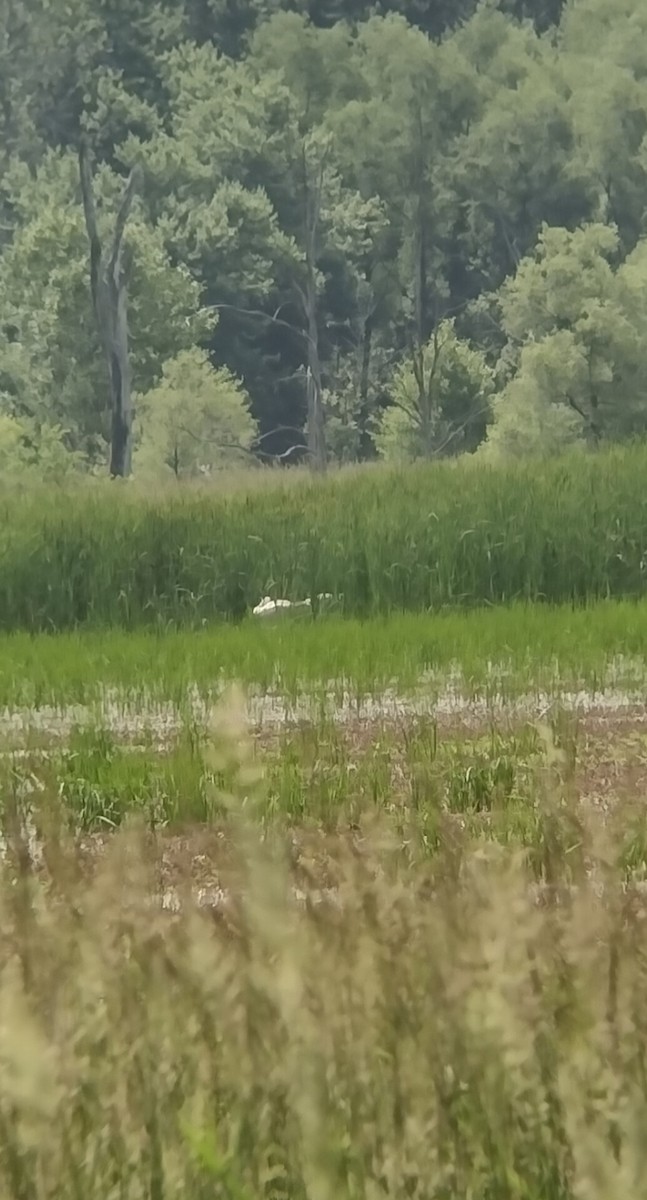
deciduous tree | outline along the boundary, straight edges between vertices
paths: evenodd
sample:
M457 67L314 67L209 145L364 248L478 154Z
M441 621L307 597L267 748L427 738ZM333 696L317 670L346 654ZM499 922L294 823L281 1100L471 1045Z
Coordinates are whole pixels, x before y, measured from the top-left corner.
M137 400L140 439L135 462L145 472L156 474L170 472L178 478L194 476L237 463L249 466L257 428L249 410L249 400L240 382L225 368L213 369L204 351L186 350L164 364L160 383Z

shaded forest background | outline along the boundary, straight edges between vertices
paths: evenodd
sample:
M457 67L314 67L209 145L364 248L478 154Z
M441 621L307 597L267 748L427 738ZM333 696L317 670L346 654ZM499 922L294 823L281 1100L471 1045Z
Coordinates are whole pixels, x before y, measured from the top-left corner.
M109 238L128 174L136 167L140 181L124 235L134 416L134 471L142 475L191 477L229 464L432 457L472 452L492 456L553 452L568 444L592 445L644 435L647 416L647 6L625 0L398 0L372 6L357 0L57 0L5 0L0 10L0 475L60 476L72 471L106 471L111 418L108 379L91 299L89 253L79 174L79 147L91 147L98 227Z

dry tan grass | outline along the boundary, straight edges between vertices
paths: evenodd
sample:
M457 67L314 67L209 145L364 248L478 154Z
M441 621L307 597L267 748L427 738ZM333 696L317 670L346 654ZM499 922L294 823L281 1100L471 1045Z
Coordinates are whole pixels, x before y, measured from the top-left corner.
M641 1066L645 1047L645 961L641 946L643 908L610 886L602 899L585 885L577 895L538 908L520 862L489 857L476 845L462 859L459 880L449 862L447 876L402 875L375 828L369 852L361 856L339 843L336 863L342 907L298 908L290 899L281 862L246 834L230 881L231 907L216 918L190 909L171 917L150 908L155 875L150 850L132 834L117 837L91 884L75 882L74 860L61 851L47 892L24 873L2 895L0 962L0 1172L2 1196L15 1196L434 1196L638 1196L645 1100Z
M548 773L544 800L550 819L542 848L542 904L524 857L478 839L453 840L431 859L416 856L414 819L405 850L382 819L367 813L356 837L327 837L327 869L336 888L335 903L298 904L290 888L319 870L306 838L296 852L283 837L262 831L257 808L263 789L235 718L213 733L213 763L238 768L221 867L230 901L216 912L199 912L188 899L175 915L156 910L160 845L132 827L115 836L89 878L53 816L41 813L46 859L38 876L32 870L17 811L7 822L9 853L0 882L0 1195L9 1198L199 1200L215 1197L419 1198L636 1200L643 1195L646 1104L647 961L643 947L646 909L640 881L624 879L616 863L612 828L586 822Z

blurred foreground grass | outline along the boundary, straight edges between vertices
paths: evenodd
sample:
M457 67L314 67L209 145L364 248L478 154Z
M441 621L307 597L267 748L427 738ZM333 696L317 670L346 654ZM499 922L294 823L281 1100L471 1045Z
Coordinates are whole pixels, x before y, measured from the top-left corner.
M384 775L382 794L352 787L339 750L323 730L300 747L299 770L322 760L356 797L354 811L340 803L336 822L313 807L310 821L268 820L268 800L277 789L276 765L263 773L232 702L199 748L208 804L219 822L222 904L200 912L191 901L190 880L178 874L179 911L161 911L159 885L166 842L160 835L126 819L88 871L69 821L65 789L28 787L14 764L5 780L5 859L0 878L0 1195L11 1200L197 1200L258 1198L474 1200L636 1200L644 1194L647 1025L644 862L626 859L627 812L603 813L581 801L574 787L568 723L521 733L514 744L476 747L471 759L494 771L490 784L461 794L461 750L454 745L436 783L451 786L435 800L440 819L431 851L425 813L433 808L435 748L430 734L418 729L403 752L414 768L429 764L429 787L395 789ZM493 838L487 813L517 806L521 791L533 811L534 833L525 840ZM110 747L72 746L87 773L92 755L109 761ZM41 834L36 862L26 831L31 819ZM526 764L513 778L496 764L497 758ZM380 746L370 751L370 780L379 778Z

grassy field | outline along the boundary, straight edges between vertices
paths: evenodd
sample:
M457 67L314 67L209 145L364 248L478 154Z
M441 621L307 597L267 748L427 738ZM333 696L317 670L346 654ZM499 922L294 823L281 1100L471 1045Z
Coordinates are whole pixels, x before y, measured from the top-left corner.
M238 625L218 625L196 631L81 631L54 635L0 634L0 707L88 704L115 690L125 703L150 700L182 702L194 687L205 699L217 697L224 685L235 680L258 693L274 690L290 697L334 690L378 696L390 686L403 695L423 684L430 697L446 688L449 680L467 695L501 694L510 697L539 689L557 693L564 688L585 687L593 693L605 687L642 688L647 647L647 601L599 601L584 607L518 604L435 614L403 614L363 621L331 616L315 621L250 619Z
M527 599L557 602L644 595L647 554L647 496L642 485L647 471L647 446L493 468L474 461L336 473L327 480L272 481L242 492L180 490L160 496L143 496L136 488L92 486L54 493L6 494L0 500L0 626L6 629L59 630L84 625L122 627L184 625L193 627L222 618L240 620L265 593L296 599L328 592L341 597L344 614L363 617Z
M539 800L548 779L565 794L581 791L589 801L620 804L626 819L632 789L647 771L647 730L608 715L597 730L588 713L578 716L556 703L540 720L496 718L466 725L457 720L441 723L425 718L380 719L342 724L323 718L295 727L284 727L255 737L250 760L263 779L263 803L256 816L262 829L317 829L331 833L355 827L371 812L390 822L400 841L415 824L415 854L436 855L442 848L442 831L494 840L534 856L540 879L544 812ZM95 834L119 827L133 817L140 818L147 829L175 836L197 826L208 829L227 821L228 809L223 799L232 783L231 762L214 757L210 729L187 723L162 739L143 734L135 741L124 741L103 727L77 728L66 738L27 743L18 754L5 752L0 769L5 792L25 798L24 811L59 809L69 831ZM647 827L638 808L620 838L634 867L642 854Z
M473 465L344 473L322 484L262 477L254 486L153 498L122 489L3 499L0 659L0 1197L15 1200L606 1200L643 1197L647 1108L647 807L647 599L642 598L646 450L637 449L494 473ZM272 587L284 595L344 591L344 613L273 624L253 620L244 610Z

